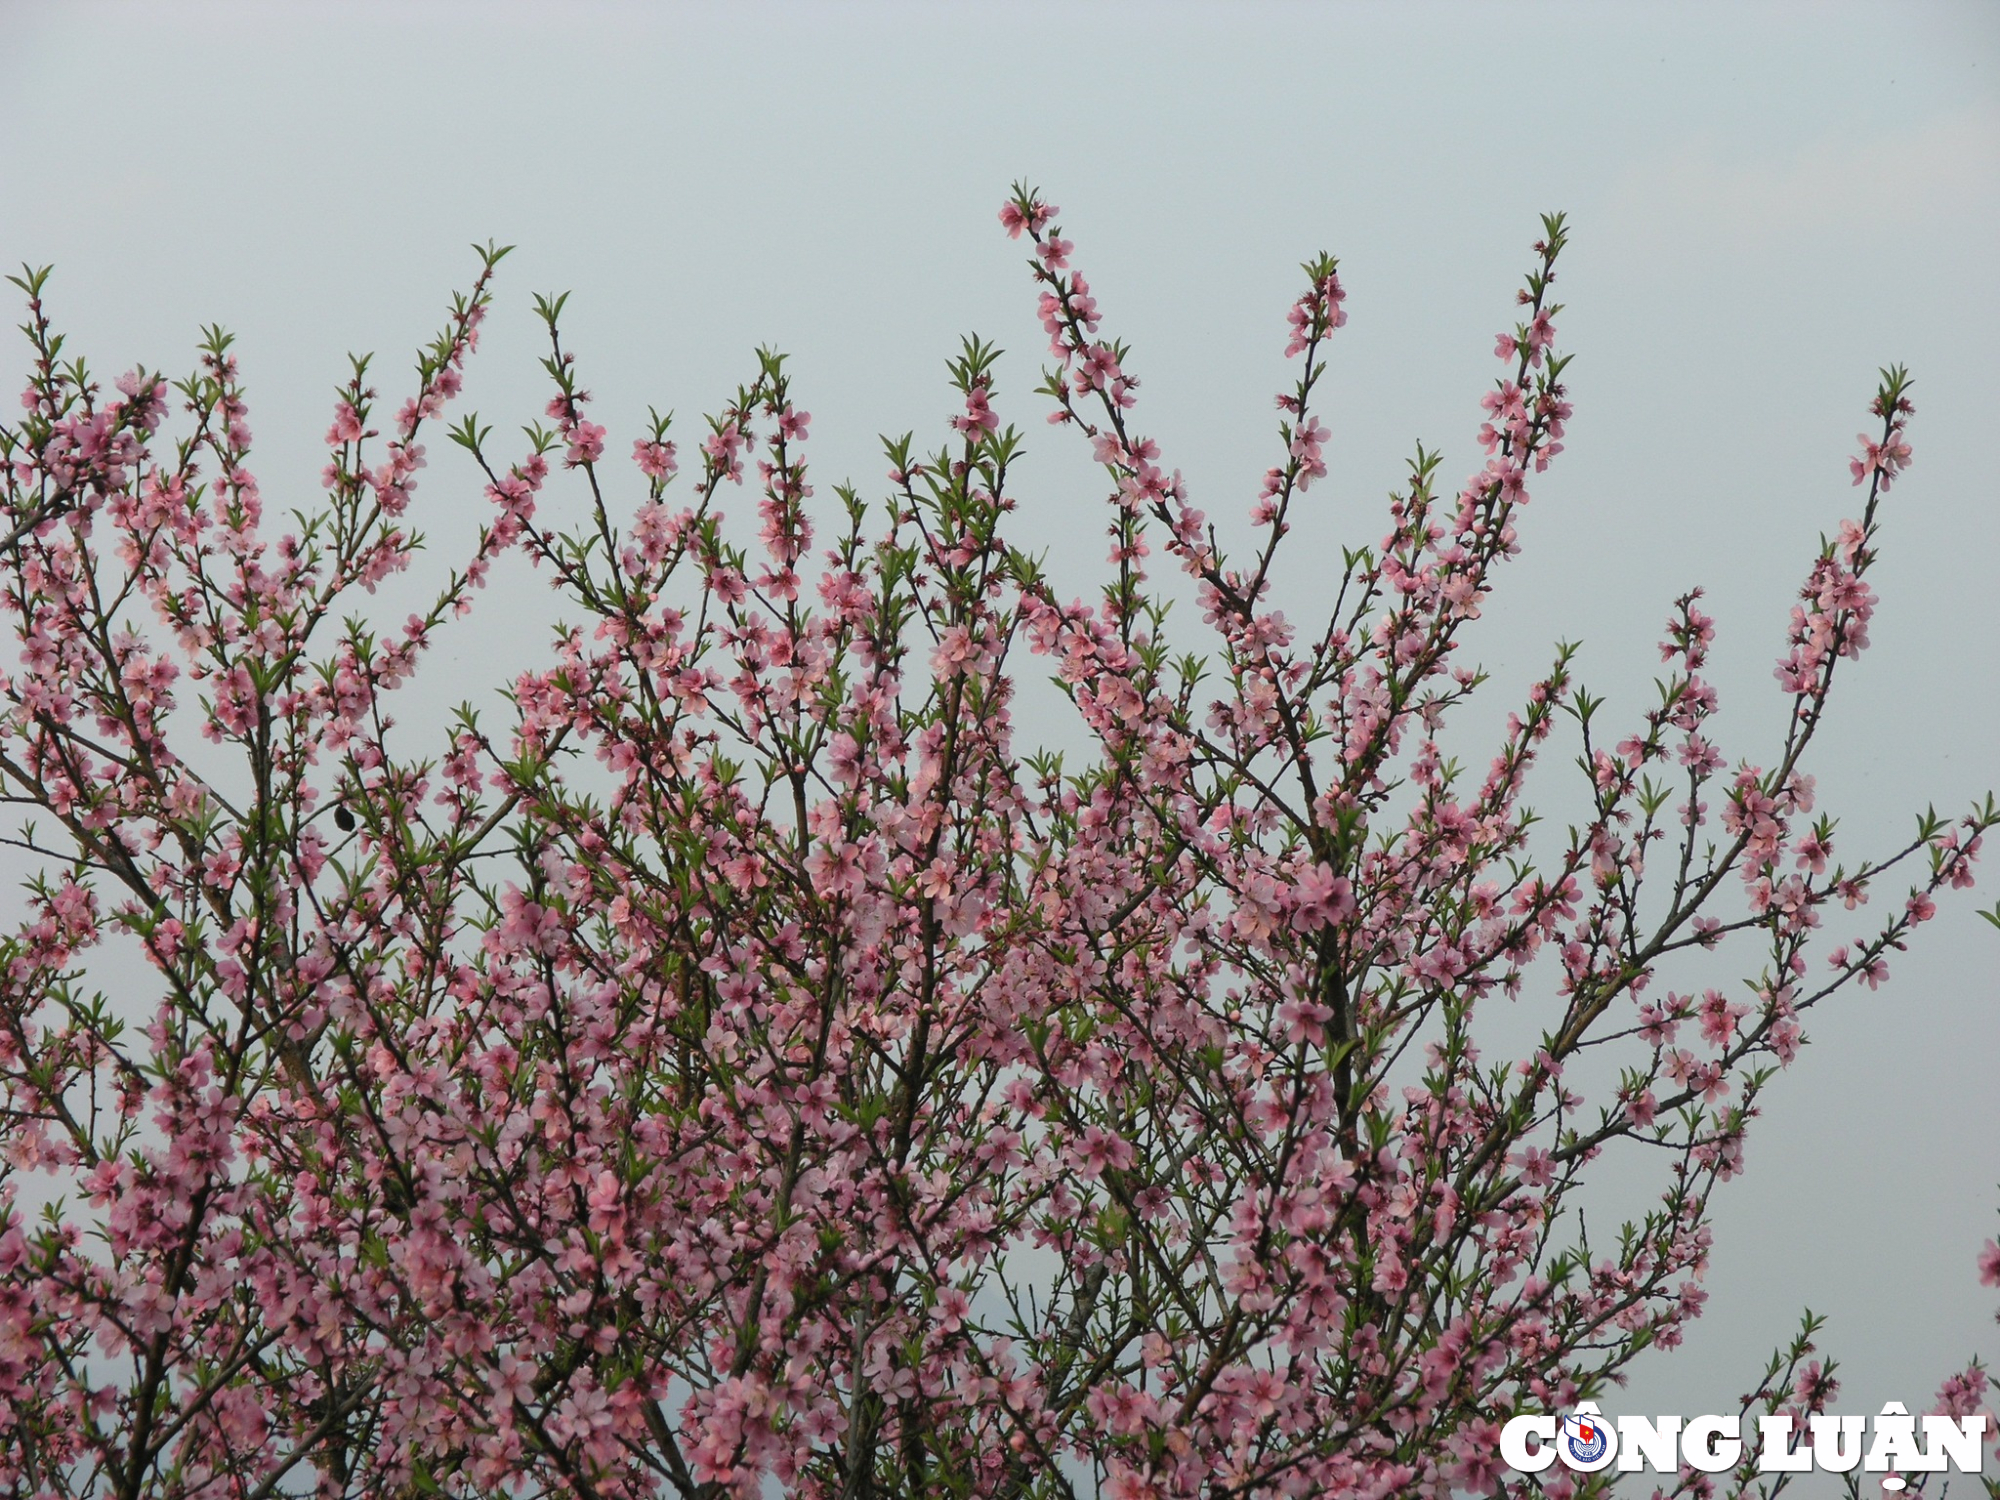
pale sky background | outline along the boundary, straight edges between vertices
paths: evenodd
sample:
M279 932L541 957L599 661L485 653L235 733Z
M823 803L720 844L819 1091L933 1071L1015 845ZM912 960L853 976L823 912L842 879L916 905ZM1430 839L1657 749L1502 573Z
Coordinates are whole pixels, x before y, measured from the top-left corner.
M318 445L347 349L376 349L386 395L473 269L469 240L515 242L468 397L502 435L540 413L531 292L573 289L566 334L622 454L648 404L678 409L685 437L772 342L793 353L823 497L842 476L880 492L879 432L940 432L944 361L969 329L1002 343L1001 409L1028 432L1020 526L1073 592L1090 588L1101 551L1096 475L1074 441L1043 426L1033 288L994 216L1012 178L1032 178L1056 201L1113 332L1134 345L1142 421L1210 514L1239 516L1275 452L1272 401L1298 262L1322 246L1341 256L1350 313L1328 389L1332 471L1293 542L1287 607L1303 618L1336 541L1371 540L1414 440L1444 447L1449 484L1474 467L1478 401L1543 209L1566 208L1573 230L1559 285L1576 418L1472 650L1495 674L1478 723L1496 725L1559 636L1584 638L1583 677L1628 719L1645 707L1669 600L1700 582L1718 619L1723 751L1768 760L1782 706L1769 670L1816 538L1858 508L1844 467L1880 364L1903 360L1916 374L1915 468L1890 498L1873 648L1843 684L1815 766L1848 854L1883 850L1927 800L1950 812L2000 780L2000 470L2000 3L1886 6L484 6L0 4L0 262L54 262L53 312L97 368L189 367L202 323L238 332L268 506L317 497ZM1927 1407L1942 1375L2000 1344L1974 1256L2000 1223L1996 934L1959 893L1880 993L1843 995L1808 1028L1814 1044L1774 1089L1719 1218L1708 1313L1676 1355L1651 1358L1611 1410L1727 1410L1807 1304L1834 1317L1825 1343L1847 1363L1846 1411ZM484 693L541 650L540 595L502 592L445 646L433 704ZM477 487L440 435L416 507L424 530L463 539L478 513Z

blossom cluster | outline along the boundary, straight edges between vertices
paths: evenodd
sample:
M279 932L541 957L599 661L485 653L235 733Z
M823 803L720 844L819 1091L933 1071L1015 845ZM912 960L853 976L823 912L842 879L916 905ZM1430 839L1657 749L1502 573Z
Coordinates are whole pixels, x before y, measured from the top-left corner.
M1006 535L1022 435L1001 417L998 350L972 338L948 367L957 405L936 449L890 440L886 502L814 503L808 414L774 351L682 450L661 416L614 445L543 298L552 397L511 456L471 413L446 430L484 506L425 610L386 628L367 597L414 562L417 479L477 344L501 251L489 249L391 421L361 359L335 399L320 505L280 524L264 514L236 357L218 331L184 382L134 370L107 396L52 332L41 273L22 278L33 357L17 425L0 430L0 607L16 644L0 683L0 770L35 877L0 941L0 1489L32 1497L1006 1495L1438 1496L1516 1484L1492 1458L1504 1420L1588 1398L1701 1312L1715 1186L1738 1172L1767 1079L1799 1054L1803 1016L1853 979L1873 985L2000 822L1991 802L1876 857L1840 859L1805 763L1837 673L1866 647L1881 498L1908 463L1906 377L1887 372L1857 474L1866 502L1811 568L1778 673L1793 714L1774 754L1731 760L1719 746L1710 621L1690 592L1666 621L1660 702L1619 733L1558 651L1479 771L1446 754L1446 726L1483 680L1461 651L1571 417L1552 290L1566 226L1549 217L1478 418L1476 466L1454 491L1420 447L1375 543L1348 550L1298 625L1276 606L1274 562L1336 438L1314 399L1347 309L1336 261L1317 257L1284 318L1276 461L1248 508L1254 543L1232 553L1138 421L1140 382L1045 199L1018 189L999 217L1032 252L1050 423L1080 435L1106 480L1107 584L1099 600L1065 600ZM398 730L390 709L506 553L524 554L560 592L567 621L552 649L434 743ZM1053 675L1092 750L1079 764L1015 743L1019 672ZM1587 816L1562 839L1538 829L1526 787L1558 729L1580 740ZM1595 1163L1651 1172L1657 1206L1610 1241L1587 1234L1575 1197ZM1806 1331L1759 1392L1798 1415L1821 1411L1834 1386ZM1147 570L1155 553L1183 574L1202 616L1191 648ZM1679 960L1716 947L1745 960L1735 988L1676 980ZM1482 1052L1495 1010L1532 1016L1538 1040L1515 1058ZM91 964L125 941L153 984L104 993ZM1939 1394L1961 1416L1986 1398L1976 1366Z

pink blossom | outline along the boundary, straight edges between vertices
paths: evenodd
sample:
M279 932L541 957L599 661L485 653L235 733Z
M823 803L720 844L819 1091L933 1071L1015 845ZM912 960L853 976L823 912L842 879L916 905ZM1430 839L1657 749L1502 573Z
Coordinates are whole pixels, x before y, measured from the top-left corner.
M602 456L606 431L602 426L580 419L569 429L566 440L566 466L573 467L594 463Z
M335 421L325 436L329 446L357 442L362 437L362 425L356 410L351 403L343 401L336 406Z
M671 478L677 470L676 447L672 442L640 439L633 443L633 459L640 471L649 478L659 480Z
M981 386L975 386L966 393L963 416L952 419L951 425L971 439L976 440L986 437L998 429L998 417L989 404L986 389Z

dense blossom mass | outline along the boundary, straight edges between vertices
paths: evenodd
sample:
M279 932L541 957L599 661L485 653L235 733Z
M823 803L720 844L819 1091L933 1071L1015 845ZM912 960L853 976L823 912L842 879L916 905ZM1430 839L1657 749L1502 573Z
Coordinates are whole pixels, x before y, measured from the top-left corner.
M1314 404L1349 295L1331 256L1314 260L1280 330L1297 375L1277 398L1277 455L1229 549L1137 417L1139 381L1045 200L1017 190L1000 219L1028 248L1050 360L1041 394L1106 475L1109 564L1101 598L1066 601L1005 534L1021 434L1000 417L994 348L974 338L949 368L961 405L937 451L890 442L887 502L816 503L804 455L812 424L777 354L685 444L663 419L613 439L544 300L552 399L511 455L471 415L447 429L486 505L426 611L385 627L365 597L415 558L420 484L488 308L495 250L395 406L358 359L332 410L322 498L284 519L266 512L237 361L219 330L183 382L136 369L105 391L51 330L42 272L22 277L32 361L17 425L1 430L0 601L16 644L0 682L0 774L33 875L0 934L0 1492L24 1497L517 1496L1434 1496L1531 1484L1499 1467L1500 1424L1600 1394L1641 1348L1674 1345L1702 1305L1712 1191L1739 1170L1762 1088L1800 1049L1805 1013L1854 978L1873 986L1945 890L1969 886L1992 802L1873 858L1839 849L1807 765L1835 677L1866 645L1885 495L1910 462L1906 376L1886 371L1853 472L1859 507L1809 563L1775 672L1791 711L1781 743L1751 760L1722 749L1699 594L1672 605L1655 705L1615 729L1559 649L1482 767L1446 753L1446 725L1482 681L1463 648L1571 417L1552 291L1565 227L1549 218L1481 409L1478 465L1453 489L1421 447L1376 539L1323 569L1303 623L1274 606L1273 570L1299 507L1323 501L1332 432ZM551 576L569 618L551 654L435 743L392 728L392 700L509 551ZM1016 746L1015 673L1053 674L1092 749L1080 759ZM1580 742L1586 816L1565 834L1536 828L1523 789L1555 732ZM1817 1413L1837 1386L1807 1324L1745 1404ZM1576 1211L1597 1162L1655 1190L1652 1211L1608 1235ZM1741 958L1739 984L1676 988L1676 961L1710 947ZM1988 1399L1976 1365L1939 1393L1960 1414ZM1506 1057L1481 1052L1495 1025L1539 1038ZM1193 596L1200 626L1168 626L1171 591ZM102 977L121 951L151 984Z

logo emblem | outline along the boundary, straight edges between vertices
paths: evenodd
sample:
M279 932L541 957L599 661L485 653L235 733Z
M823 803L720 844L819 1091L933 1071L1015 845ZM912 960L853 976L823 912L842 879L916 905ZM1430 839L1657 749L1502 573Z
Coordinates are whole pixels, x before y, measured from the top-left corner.
M1578 1410L1563 1417L1559 1429L1557 1447L1566 1466L1578 1472L1594 1472L1609 1466L1615 1454L1616 1440L1611 1424L1600 1415L1594 1403L1584 1403Z

